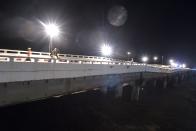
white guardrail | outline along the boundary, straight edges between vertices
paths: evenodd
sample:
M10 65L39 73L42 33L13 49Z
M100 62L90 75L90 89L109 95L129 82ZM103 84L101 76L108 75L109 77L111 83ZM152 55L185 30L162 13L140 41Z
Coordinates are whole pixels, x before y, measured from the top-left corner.
M118 60L116 59L106 57L92 56L77 55L67 54L58 54L58 59L52 58L48 52L36 52L32 51L30 55L30 57L28 55L29 52L27 51L18 50L0 49L0 62L29 62L48 63L56 63L75 64L100 64L119 65L141 65L139 66L145 65L149 67L152 67L162 69L175 70L175 68L171 68L170 66L166 65L149 64L139 63L131 61ZM30 60L29 59L27 60L28 57Z
M48 52L33 52L32 50L30 57L30 61L29 60L27 61L28 55L28 51L15 50L1 49L0 50L0 62L30 62L52 63L56 62L57 63L62 63L87 64L119 64L130 63L130 61L126 61L118 60L106 57L90 56L79 55L65 54L58 54L58 59L52 58Z

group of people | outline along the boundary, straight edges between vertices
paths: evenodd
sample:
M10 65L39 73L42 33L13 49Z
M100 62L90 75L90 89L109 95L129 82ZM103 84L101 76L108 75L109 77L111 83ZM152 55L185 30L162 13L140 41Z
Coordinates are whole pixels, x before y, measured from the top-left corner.
M58 59L59 58L58 54L59 56L60 50L56 48L53 49L55 50L52 50L50 54L51 58L54 58ZM31 48L28 48L27 56L28 56L26 59L26 61L31 61L30 57L31 57L32 52ZM133 63L133 57L131 60L131 63Z
M54 58L58 59L59 58L58 55L60 53L59 49L55 48L54 47L54 51L53 49L50 53L51 58ZM31 56L32 52L31 48L28 48L27 51L27 56L26 61L31 61Z

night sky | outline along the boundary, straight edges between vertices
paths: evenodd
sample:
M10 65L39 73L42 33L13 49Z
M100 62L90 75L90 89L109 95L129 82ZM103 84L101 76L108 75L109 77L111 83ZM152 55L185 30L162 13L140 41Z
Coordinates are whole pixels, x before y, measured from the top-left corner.
M194 0L133 0L54 0L56 1L48 0L18 0L12 1L6 0L5 2L1 1L0 8L0 48L17 49L26 50L29 46L35 51L48 51L48 40L40 28L39 20L44 21L53 20L60 24L63 32L61 35L60 39L55 40L54 45L64 53L68 53L90 55L100 55L99 50L100 46L104 39L108 40L114 51L113 57L119 57L126 56L126 51L131 51L134 58L139 58L143 55L147 55L151 57L155 55L159 56L164 56L165 59L173 58L182 62L186 62L189 66L196 67L196 61L195 51L196 45L196 5ZM109 10L115 6L122 6L127 9L128 17L126 23L121 26L112 26L107 19Z

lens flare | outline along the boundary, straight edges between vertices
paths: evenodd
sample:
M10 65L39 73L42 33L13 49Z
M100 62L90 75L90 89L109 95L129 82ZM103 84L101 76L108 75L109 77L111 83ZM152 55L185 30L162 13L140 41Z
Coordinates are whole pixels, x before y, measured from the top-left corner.
M60 29L60 25L58 25L58 24L54 22L50 22L50 21L46 23L45 23L41 21L39 21L43 27L43 29L46 35L49 36L52 40L52 38L56 38L60 36L61 30Z
M112 53L112 49L109 45L105 44L104 43L101 47L101 51L102 55L106 56L110 56Z
M142 57L142 61L145 62L149 61L148 60L148 58L149 57L146 56Z

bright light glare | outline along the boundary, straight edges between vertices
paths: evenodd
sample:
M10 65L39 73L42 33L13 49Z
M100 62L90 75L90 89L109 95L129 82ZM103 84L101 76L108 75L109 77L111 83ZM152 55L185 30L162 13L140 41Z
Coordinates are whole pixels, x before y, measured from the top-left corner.
M46 34L52 38L55 37L57 37L59 34L60 33L59 28L56 24L49 24L44 26Z
M102 55L106 56L110 56L112 53L112 48L108 45L104 44L103 46L102 44L101 51Z
M186 68L186 64L182 64L182 68Z
M127 52L127 55L130 55L131 53L132 52Z
M176 67L174 68L180 67L181 69L182 65L181 65L173 60L174 59L170 59L169 61L172 67Z
M175 60L171 59L169 60L170 64L174 63L174 61Z
M51 38L56 37L58 37L60 33L60 26L55 23L51 22L48 22L47 24L41 21L40 22L44 28L45 33Z
M158 60L158 57L156 56L154 56L153 60L154 58L154 61Z
M142 57L142 61L145 62L149 61L148 60L148 58L149 57L146 56Z
M180 68L186 68L186 64L182 63L184 64L179 65Z
M172 67L178 67L179 65L177 63L173 62L171 64Z

